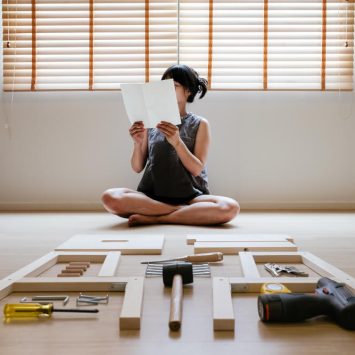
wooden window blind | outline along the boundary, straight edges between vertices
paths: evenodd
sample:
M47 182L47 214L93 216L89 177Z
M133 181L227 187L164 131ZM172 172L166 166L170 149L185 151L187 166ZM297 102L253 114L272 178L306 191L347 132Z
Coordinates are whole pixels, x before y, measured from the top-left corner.
M121 82L141 82L160 79L163 71L170 65L176 63L177 53L177 5L176 0L49 0L3 0L4 75L4 90L83 90L118 89Z
M204 75L210 79L209 85L212 89L253 90L351 90L353 81L354 0L302 0L298 1L288 0L180 0L180 61L197 68Z
M352 90L353 82L354 16L354 0L135 0L3 0L4 90L118 90L122 82L139 82L159 80L166 67L178 62L192 66L203 76L209 79L209 88L219 90Z

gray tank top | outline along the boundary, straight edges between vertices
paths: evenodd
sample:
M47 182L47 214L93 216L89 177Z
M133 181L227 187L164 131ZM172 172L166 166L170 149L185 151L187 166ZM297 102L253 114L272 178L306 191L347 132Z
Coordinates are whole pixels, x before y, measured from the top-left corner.
M147 164L144 173L137 190L150 196L159 198L184 199L188 200L203 194L209 194L207 174L206 168L204 168L199 176L195 177L184 167L175 150L162 133L156 128L150 128L148 131L148 151ZM189 112L186 117L182 119L182 123L178 125L181 138L189 150L193 153L194 151L195 141L201 118Z

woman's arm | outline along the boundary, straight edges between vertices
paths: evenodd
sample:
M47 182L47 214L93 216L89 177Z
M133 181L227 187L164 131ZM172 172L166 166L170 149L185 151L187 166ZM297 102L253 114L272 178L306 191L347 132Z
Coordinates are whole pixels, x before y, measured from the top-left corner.
M140 173L144 168L146 164L148 147L148 140L147 129L144 128L144 123L140 121L136 122L130 127L129 132L134 142L134 147L131 159L131 164L132 168L135 172Z
M162 122L157 125L157 127L165 136L168 141L175 149L182 163L187 170L194 176L198 176L201 172L205 165L207 160L208 150L210 142L210 130L208 121L202 118L197 132L195 144L194 153L191 153L181 138L179 134L179 129L174 125L170 123L166 122Z

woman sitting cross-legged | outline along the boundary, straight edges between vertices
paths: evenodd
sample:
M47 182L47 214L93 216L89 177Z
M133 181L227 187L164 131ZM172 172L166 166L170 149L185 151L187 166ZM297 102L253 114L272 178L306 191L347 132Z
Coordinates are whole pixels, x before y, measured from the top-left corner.
M233 219L240 211L238 202L228 197L210 195L207 182L206 163L210 139L210 128L207 120L192 113L186 111L186 105L194 100L196 94L200 92L200 99L204 96L207 90L207 81L199 76L192 68L184 65L174 65L166 70L161 80L173 79L182 123L177 126L164 121L160 122L155 128L146 129L142 122L136 122L130 127L129 132L134 142L134 147L131 162L133 170L138 173L145 169L143 176L136 191L126 188L111 188L105 191L102 197L103 205L109 212L128 219L129 226L148 224L160 224L213 225L226 223Z

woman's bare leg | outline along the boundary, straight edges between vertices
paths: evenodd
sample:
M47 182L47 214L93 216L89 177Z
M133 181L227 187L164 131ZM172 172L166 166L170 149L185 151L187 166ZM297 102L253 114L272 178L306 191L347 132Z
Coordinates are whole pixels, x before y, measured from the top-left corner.
M137 214L149 216L157 216L169 214L178 209L179 206L170 205L152 199L142 193L126 188L113 188L105 191L102 196L102 201L105 209L114 214L126 218L133 214Z
M149 224L174 224L197 225L209 225L222 224L230 221L239 213L240 209L238 202L230 198L221 196L201 195L190 201L188 205L180 206L174 211L168 214L158 216L138 214L132 214L129 218L128 222L130 226Z

